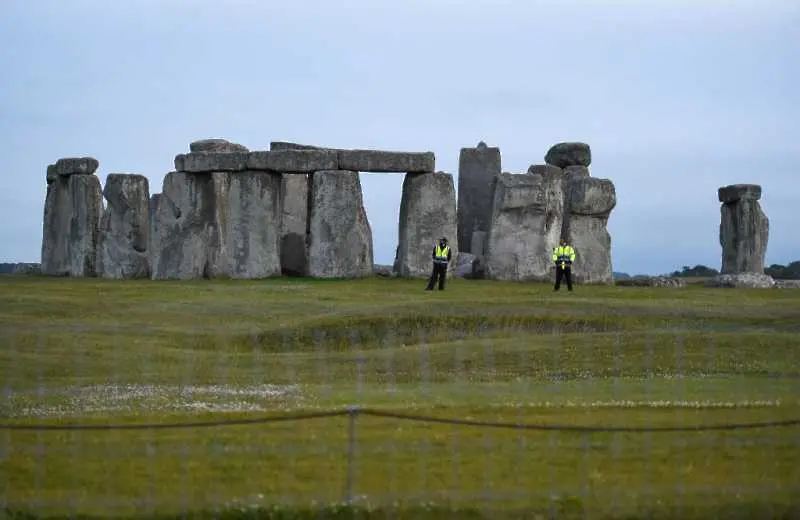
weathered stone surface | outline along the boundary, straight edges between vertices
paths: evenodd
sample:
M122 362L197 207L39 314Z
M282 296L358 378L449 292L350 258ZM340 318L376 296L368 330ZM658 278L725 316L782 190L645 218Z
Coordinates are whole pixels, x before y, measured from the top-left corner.
M769 220L762 210L758 200L744 198L734 202L721 204L720 243L722 250L722 274L749 273L763 273L769 235Z
M250 170L261 170L285 173L310 173L315 171L332 170L338 169L338 152L330 150L303 150L286 149L278 150L251 152L247 161L247 165Z
M725 203L729 203L736 202L740 200L760 200L762 193L762 189L760 185L748 184L736 184L722 187L718 189L718 197L720 202Z
M451 251L450 270L455 266L455 261L458 251L457 242L454 238L457 232L456 207L456 197L453 177L449 173L406 173L403 185L399 216L399 236L398 259L395 263L398 275L402 277L429 277L432 271L432 250L441 237L447 237Z
M563 174L563 170L559 167L547 164L534 164L530 165L527 171L528 174L551 175Z
M56 169L55 164L52 164L47 166L46 180L47 184L49 184L55 180L58 176Z
M575 178L590 177L589 167L583 166L574 165L572 166L568 166L563 169L564 176L569 179Z
M501 173L501 156L499 147L488 147L484 142L480 142L476 148L461 148L459 160L457 212L458 217L458 245L461 251L476 253L472 246L472 236L475 231L488 232L492 215L492 189L495 177Z
M504 280L549 280L551 276L551 263L552 250L558 243L561 233L563 209L562 176L558 175L502 174L497 176L493 192L492 216L486 258L486 276L491 279Z
M616 204L616 194L614 185L609 179L577 176L565 180L566 199L563 235L576 250L576 259L572 267L573 280L578 283L599 284L614 284L611 254L611 237L607 228L608 219Z
M108 174L103 192L107 205L100 222L97 249L97 275L104 278L121 279L148 278L150 273L148 254L150 225L150 210L149 183L147 178L141 175Z
M354 171L320 171L310 175L309 254L309 276L321 278L354 278L370 276L373 270L373 250L371 229L364 209L359 174Z
M479 260L477 256L471 253L459 252L455 263L455 267L452 271L452 275L455 276L469 279L478 277L479 265Z
M549 149L545 156L545 162L560 168L565 168L569 166L590 166L591 162L591 150L589 144L578 142L564 142L556 144Z
M330 148L321 147L290 142L280 141L271 141L270 144L270 151L289 150L329 150Z
M426 173L435 171L435 156L433 152L399 152L375 150L338 150L338 168L346 171L369 172L419 173Z
M209 138L195 141L189 144L190 152L249 152L248 148L240 144L229 141L225 139L217 138Z
M94 175L82 175L60 176L48 185L44 210L41 261L42 273L46 275L83 277L96 275L96 249L99 221L103 210L100 180Z
M223 235L225 258L223 269L226 275L235 279L258 279L278 275L281 271L280 255L281 191L281 175L277 173L248 171L231 175L226 210L223 219L225 227Z
M197 173L226 172L233 172L244 171L248 169L248 158L249 154L245 152L194 152L187 154L180 154L176 156L174 162L176 171L180 172Z
M83 157L79 158L60 158L52 167L52 174L61 176L78 175L90 175L95 173L99 167L99 163L97 159L90 157ZM50 167L48 168L48 179L51 175Z
M220 261L224 258L222 233L225 228L223 220L227 203L230 174L221 173L192 174L184 172L171 172L165 176L162 190L156 213L156 235L153 241L153 250L151 256L151 279L173 279L212 278L225 271Z
M149 265L153 265L151 259L154 248L154 242L157 231L157 220L156 215L161 195L159 192L151 195L149 202L149 230L148 251Z
M646 276L639 276L621 280L617 279L614 285L636 287L652 287L675 288L681 288L686 286L685 281L679 278L675 278L659 276L652 277Z
M706 282L706 287L721 288L772 288L776 287L776 281L771 277L762 273L754 273L744 272L735 274L722 274Z
M305 175L298 175L291 174L282 176L281 196L282 200L281 231L281 263L282 273L289 276L305 276L308 271L308 245L307 241L309 176Z
M281 222L281 266L282 274L289 276L305 276L308 272L308 250L309 176L300 174L288 174L282 175L281 196L282 211ZM270 151L291 150L318 150L318 147L288 142L274 141L270 143Z

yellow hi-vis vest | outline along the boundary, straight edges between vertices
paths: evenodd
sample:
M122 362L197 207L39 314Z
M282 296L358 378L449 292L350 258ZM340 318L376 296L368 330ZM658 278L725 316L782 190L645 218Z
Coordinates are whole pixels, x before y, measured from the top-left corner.
M442 247L439 245L437 245L435 251L435 256L434 261L437 263L448 263L449 246Z
M559 246L553 249L553 253L552 258L553 262L559 264L562 268L566 265L571 264L575 259L575 251L571 246L567 245L565 246Z

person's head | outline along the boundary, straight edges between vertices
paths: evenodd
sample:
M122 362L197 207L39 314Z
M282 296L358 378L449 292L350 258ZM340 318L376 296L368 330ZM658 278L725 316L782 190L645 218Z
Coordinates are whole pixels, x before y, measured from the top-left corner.
M439 239L439 242L440 246L445 247L447 244L447 238L445 237L443 237Z
M567 245L567 241L566 238L561 238L560 240L560 244L563 246Z

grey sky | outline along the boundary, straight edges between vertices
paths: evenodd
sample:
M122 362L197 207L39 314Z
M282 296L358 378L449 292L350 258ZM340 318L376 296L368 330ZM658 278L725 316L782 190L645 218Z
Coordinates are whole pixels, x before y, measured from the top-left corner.
M221 136L254 148L266 148L271 140L289 140L325 146L436 152L437 169L457 175L459 149L483 141L501 148L504 171L524 172L531 163L541 163L548 146L563 140L582 140L593 146L592 175L614 180L619 203L610 220L615 270L657 274L697 262L720 268L718 186L742 182L763 184L762 205L771 222L767 263L786 263L800 258L798 195L800 168L800 3L795 0L697 1L377 0L260 0L3 0L0 4L0 145L3 159L0 222L0 261L39 261L46 166L60 157L90 155L100 160L100 178L111 172L145 174L157 193L176 153L185 153L191 140ZM391 263L394 253L402 175L362 174L366 208L374 232L376 263Z

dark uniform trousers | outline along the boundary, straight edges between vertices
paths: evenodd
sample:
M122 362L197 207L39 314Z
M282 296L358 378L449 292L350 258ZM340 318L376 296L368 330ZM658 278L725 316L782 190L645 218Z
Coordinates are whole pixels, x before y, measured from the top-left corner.
M444 262L433 262L433 271L428 283L427 290L433 290L438 278L438 290L444 290L446 277L448 268L448 263Z
M556 266L556 277L554 289L557 292L560 288L562 278L564 278L566 282L569 291L572 291L571 263L567 262L559 262Z

